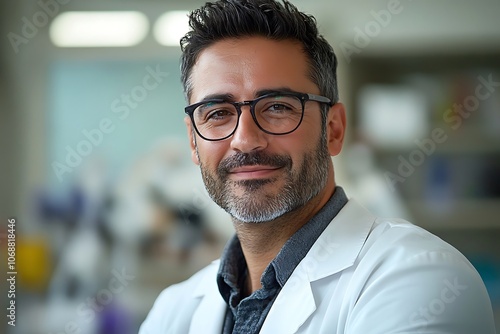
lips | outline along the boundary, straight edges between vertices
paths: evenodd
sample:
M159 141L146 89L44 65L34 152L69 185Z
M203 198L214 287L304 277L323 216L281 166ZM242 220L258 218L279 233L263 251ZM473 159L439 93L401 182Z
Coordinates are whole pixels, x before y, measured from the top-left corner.
M229 172L232 173L237 173L254 172L258 171L275 170L280 168L281 167L269 166L263 166L257 165L253 165L251 166L244 166L236 168L234 168Z
M248 179L263 178L267 178L273 175L277 170L281 169L281 167L270 166L258 165L252 165L250 166L243 166L231 169L229 172L229 174L238 179Z
M261 151L255 151L257 152L245 153L238 152L221 161L217 169L217 173L221 180L228 178L235 180L243 180L270 179L275 177L279 170L286 169L291 169L292 162L290 157L285 155L271 155Z

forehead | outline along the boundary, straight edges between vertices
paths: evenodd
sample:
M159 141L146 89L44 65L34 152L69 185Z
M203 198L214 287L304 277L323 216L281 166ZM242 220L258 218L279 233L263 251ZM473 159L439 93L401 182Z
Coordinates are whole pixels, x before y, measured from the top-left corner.
M225 39L212 44L201 52L191 72L191 90L190 102L196 102L209 95L218 94L232 94L236 100L255 97L256 92L260 90L286 87L298 91L310 93L320 93L317 87L309 77L310 69L308 59L300 43L292 40L273 40L262 37L249 37L236 39Z

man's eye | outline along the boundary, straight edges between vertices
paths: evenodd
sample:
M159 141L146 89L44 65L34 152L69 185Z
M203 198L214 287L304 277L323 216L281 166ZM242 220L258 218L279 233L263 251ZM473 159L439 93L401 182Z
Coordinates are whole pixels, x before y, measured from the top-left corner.
M206 118L208 120L219 120L232 116L233 113L229 110L225 109L216 109L218 110L213 110L207 113Z
M292 109L288 106L284 104L275 103L275 104L270 105L266 110L266 111L275 112L287 112L291 110Z

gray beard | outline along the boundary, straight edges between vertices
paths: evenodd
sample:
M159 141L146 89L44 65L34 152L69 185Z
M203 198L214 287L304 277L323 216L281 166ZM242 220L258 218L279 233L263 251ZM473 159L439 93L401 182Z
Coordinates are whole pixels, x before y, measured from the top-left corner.
M213 201L232 216L232 218L244 223L259 223L271 221L285 214L293 211L303 206L313 198L323 189L327 182L330 157L326 142L326 136L322 135L315 150L305 155L297 171L292 171L292 158L287 155L268 155L262 152L248 153L237 153L221 161L215 173L211 172L200 163L201 172L207 190ZM283 168L286 174L285 184L276 195L265 194L262 189L266 184L274 182L278 178L235 181L228 180L229 169L243 166L258 165L258 164ZM235 187L244 189L243 195L236 195Z

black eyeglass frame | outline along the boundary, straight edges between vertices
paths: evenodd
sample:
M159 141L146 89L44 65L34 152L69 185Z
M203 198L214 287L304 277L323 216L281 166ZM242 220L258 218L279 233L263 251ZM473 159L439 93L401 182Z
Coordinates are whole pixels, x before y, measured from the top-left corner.
M277 91L272 93L263 95L255 99L238 102L233 102L222 99L211 99L198 102L185 107L185 112L190 118L196 133L205 140L210 141L219 141L227 139L233 135L238 127L240 118L242 112L241 107L246 105L250 106L250 112L255 123L259 128L259 129L268 134L275 135L285 135L293 132L301 125L305 110L305 103L308 101L313 101L318 102L321 104L326 104L331 108L335 103L328 98L320 95L305 93L285 91ZM282 133L275 133L264 129L259 123L255 114L255 106L260 100L274 96L281 96L292 96L297 98L301 101L302 109L301 117L296 127L289 131ZM231 133L223 138L215 139L209 139L202 135L196 126L193 115L195 110L201 105L206 104L207 103L228 103L233 105L236 109L238 116L235 127Z

